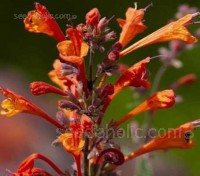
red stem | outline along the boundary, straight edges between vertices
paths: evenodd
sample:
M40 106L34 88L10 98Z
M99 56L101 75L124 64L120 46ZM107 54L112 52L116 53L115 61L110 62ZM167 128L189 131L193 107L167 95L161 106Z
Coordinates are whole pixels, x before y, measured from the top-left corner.
M77 173L78 175L76 176L82 176L81 169L81 159L80 155L74 155L75 160L77 167Z

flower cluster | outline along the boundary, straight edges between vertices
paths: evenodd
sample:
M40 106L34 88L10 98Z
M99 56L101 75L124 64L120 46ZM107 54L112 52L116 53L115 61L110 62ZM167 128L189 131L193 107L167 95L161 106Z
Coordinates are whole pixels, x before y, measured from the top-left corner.
M44 161L54 169L58 175L66 176L73 175L82 176L97 175L118 175L115 171L117 167L138 156L152 151L179 148L189 149L193 147L194 143L190 136L194 129L199 126L200 120L187 123L162 135L148 141L135 151L125 156L121 147L114 143L114 138L119 136L120 126L126 122L130 122L137 115L144 112L150 112L161 109L172 107L175 103L175 95L174 90L181 85L192 83L195 79L195 75L189 75L180 79L172 85L170 89L159 91L154 88L153 94L140 104L135 107L123 117L112 121L103 129L108 132L108 136L99 136L95 134L102 125L105 118L104 115L110 104L119 93L128 87L142 87L146 89L151 88L151 84L148 80L149 75L147 68L148 63L153 59L149 56L128 68L122 66L116 62L134 51L145 46L161 42L171 41L173 51L169 58L169 50L162 48L160 50L161 56L165 66L168 65L177 65L175 55L179 52L183 45L179 45L182 40L185 44L194 44L199 40L189 32L186 27L190 24L195 23L195 19L200 13L196 12L182 15L178 13L179 19L170 23L128 47L126 47L132 40L136 36L144 31L147 27L144 23L144 15L148 8L140 9L129 7L126 12L126 19L116 19L122 29L119 38L109 27L110 20L105 17L101 18L101 14L97 8L91 10L85 15L86 22L76 25L68 25L65 35L44 5L35 2L35 10L30 11L24 21L25 29L30 32L37 33L42 33L52 37L57 41L58 57L53 64L53 70L48 73L49 77L58 87L42 82L34 82L30 84L31 93L36 96L49 93L57 94L60 98L57 103L58 111L56 114L56 120L41 109L21 96L5 88L0 88L0 93L7 97L1 104L2 109L0 114L6 117L11 117L19 113L28 113L42 118L54 125L59 133L53 144L61 144L66 151L73 155L76 165L73 174L66 171L61 171L51 160L40 154L32 154L20 164L16 172L9 172L9 175L15 176L28 175L44 175L48 176L52 174L40 168L36 168L34 160L38 159ZM93 61L96 51L104 52L106 50L105 43L113 41L114 39L118 39L107 52L106 56L97 67L95 74ZM115 83L109 83L106 81L107 77L117 73L119 77ZM89 59L89 66L85 67L86 59ZM178 131L179 137L174 136Z

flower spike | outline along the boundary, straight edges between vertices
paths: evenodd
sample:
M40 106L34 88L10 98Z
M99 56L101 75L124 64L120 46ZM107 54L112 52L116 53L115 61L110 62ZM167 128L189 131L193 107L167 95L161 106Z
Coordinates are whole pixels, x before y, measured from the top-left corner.
M62 126L56 121L47 114L42 110L38 107L27 100L21 96L16 94L13 92L7 89L0 88L0 93L4 95L8 99L3 100L1 104L2 109L0 112L0 114L6 117L11 117L19 113L26 113L36 115L41 117L57 127L63 129L63 126Z
M44 119L55 126L58 135L52 144L54 147L60 144L64 150L74 158L74 163L70 172L66 171L62 172L51 160L40 154L33 154L27 157L18 167L16 174L8 171L8 175L13 176L54 176L41 168L35 168L37 160L41 160L48 164L55 171L54 175L62 176L77 175L75 176L108 175L124 175L114 170L120 165L143 154L158 150L177 149L188 149L194 146L193 136L193 131L200 126L200 119L182 125L175 129L166 130L164 133L157 135L151 129L154 112L160 109L170 108L182 98L175 98L174 90L180 86L193 83L196 79L195 75L191 74L182 77L171 84L170 89L158 91L162 77L165 72L170 66L181 67L181 63L177 57L184 49L191 49L195 47L194 43L198 41L199 30L196 37L191 34L186 28L191 25L200 23L195 17L200 16L200 12L197 12L197 8L190 8L186 5L180 9L179 19L169 23L130 46L129 43L138 35L147 29L144 18L148 8L152 6L152 3L142 9L137 9L137 2L134 8L130 7L126 10L124 19L117 18L117 21L121 29L119 39L109 46L105 43L115 40L117 35L109 26L111 20L115 15L110 18L102 17L97 7L92 9L85 15L85 22L74 25L73 19L77 16L72 14L72 18L67 21L71 24L67 26L64 34L54 18L55 16L50 14L46 7L38 3L35 3L35 10L29 11L24 21L25 29L30 32L45 34L54 38L57 42L56 48L58 52L58 56L53 64L53 70L47 74L53 83L57 84L57 87L47 83L39 81L30 83L30 90L33 95L41 95L49 93L54 93L62 97L56 101L57 112L54 119L36 105L32 103L23 97L9 90L0 87L0 94L4 94L5 98L1 103L0 114L6 117L11 117L19 113L24 113L34 115ZM134 98L137 104L133 109L120 118L112 120L106 125L101 123L107 109L112 100L122 91L129 87L134 87ZM141 125L140 134L144 135L132 141L137 145L142 144L139 148L126 156L123 152L122 145L115 140L117 138L123 138L124 131L119 126L128 122L138 115L147 111L147 120ZM159 51L160 54L154 57L148 57L136 63L130 67L116 63L119 59L129 53L145 46L166 41L171 41L168 48L163 47ZM147 67L150 62L159 56L163 64L158 71L153 82L152 91L146 89L151 87L149 80L150 75ZM131 136L139 132L136 128L139 127L139 124L130 124ZM113 83L107 76L118 75L117 81ZM70 18L69 13L65 18ZM104 58L98 59L99 55ZM97 61L94 60L97 55ZM88 70L85 69L87 64ZM193 44L188 46L185 44Z
M192 20L192 18L200 14L198 13L194 15L195 14L189 14L185 16L174 22L172 22L163 27L144 38L140 40L134 44L124 50L120 53L120 57L122 57L129 53L138 49L145 46L156 43L174 40L181 40L188 44L191 44L197 42L198 39L190 34L188 30L185 27L185 25Z
M55 20L46 8L46 7L38 3L35 3L35 6L36 10L33 10L29 12L27 16L24 20L25 27L29 32L38 33L43 33L53 37L54 38L59 42L63 41L66 39L63 33Z
M174 90L166 90L158 92L148 99L135 108L122 118L121 118L117 121L112 124L112 126L118 126L132 118L141 113L146 112L144 111L155 110L165 108L169 108L173 106L175 102L175 95L173 91Z

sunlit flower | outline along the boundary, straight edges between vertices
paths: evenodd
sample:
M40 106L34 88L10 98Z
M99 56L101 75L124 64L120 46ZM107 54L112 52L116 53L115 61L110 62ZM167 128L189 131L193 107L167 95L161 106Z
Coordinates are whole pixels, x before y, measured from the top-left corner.
M149 57L135 64L126 70L118 80L115 84L114 87L114 93L108 97L105 104L104 103L103 111L105 111L107 107L112 100L120 91L129 86L138 87L143 87L148 88L150 87L150 83L146 80L148 76L147 70L146 67L149 62L150 62L150 58Z
M143 20L145 11L144 9L136 10L138 9L129 7L126 12L126 20L118 18L117 20L119 24L122 29L122 31L120 35L119 41L122 45L123 47L129 43L136 35L143 32L147 27L143 24Z
M161 136L157 137L156 137L150 141L134 152L125 157L126 162L127 161L143 154L157 150L164 150L176 148L183 149L189 149L193 147L194 145L194 141L190 139L190 135L191 136L194 129L195 129L196 121L188 123L187 123L175 129L169 131Z
M7 97L7 99L3 100L3 102L1 104L2 108L1 113L1 115L3 115L7 117L11 117L17 114L18 113L22 112L24 113L28 113L36 115L40 115L40 109L34 105L30 102L19 95L15 94L16 93L9 91L11 90L1 88L0 91L0 93Z
M0 91L0 93L7 97L6 99L2 101L1 105L2 109L0 112L0 114L6 117L11 117L19 113L26 113L36 115L41 117L48 121L52 124L62 129L63 127L47 114L42 110L38 107L27 100L21 96L16 94L10 90L1 88Z
M63 145L66 151L74 155L80 155L82 151L84 144L85 143L83 139L79 137L73 137L75 136L71 133L65 133L61 135L58 138L58 139Z
M121 118L117 121L113 123L113 126L118 126L123 123L137 115L146 111L153 110L155 110L165 108L169 108L173 106L175 102L175 95L173 91L174 90L163 90L165 91L161 91L154 94L153 96L146 100L135 108L122 118Z
M24 20L25 28L30 32L39 33L43 33L53 37L59 42L64 41L65 39L65 37L60 28L53 17L51 15L46 8L46 7L38 3L35 3L35 6L36 10L33 10L29 12L27 16Z
M181 40L188 44L191 44L197 42L197 38L196 38L189 33L185 26L193 18L198 15L200 14L198 13L194 13L196 14L189 14L174 22L172 22L163 27L144 38L140 40L134 44L124 50L120 53L121 58L122 57L131 52L145 46L156 43L168 41L173 40Z
M78 134L68 133L63 133L65 134L61 134L58 138L58 141L62 144L65 150L73 155L76 162L77 169L78 175L79 176L83 175L81 173L81 158L80 158L85 142L79 134L77 135Z

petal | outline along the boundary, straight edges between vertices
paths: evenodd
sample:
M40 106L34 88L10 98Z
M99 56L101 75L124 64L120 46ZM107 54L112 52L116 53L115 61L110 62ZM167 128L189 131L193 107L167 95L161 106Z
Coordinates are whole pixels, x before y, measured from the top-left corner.
M64 96L68 95L63 91L51 85L44 82L33 82L30 84L30 88L33 95L40 95L48 93L54 93Z
M130 86L141 87L139 86L149 87L149 84L143 85L143 82L146 78L147 77L146 72L147 72L146 69L147 63L151 62L149 57L137 63L132 66L126 71L124 73L119 79L116 83L115 86L119 88L120 89L122 89L126 87L132 85ZM142 83L140 86L140 82Z
M147 100L146 101L147 106L147 110L154 110L162 108L168 108L173 106L175 102L175 94L173 90L163 90L165 91L160 91L156 93L151 97Z
M69 38L73 45L73 49L76 56L80 56L81 55L80 51L81 53L81 46L83 37L81 32L74 28L68 28L66 31L67 34Z
M81 52L80 56L83 57L87 56L89 49L89 45L87 43L83 42L82 43L81 48Z
M57 85L63 90L65 90L65 85L63 83L58 77L55 70L53 70L49 72L48 75L52 82L53 82Z
M52 118L45 112L41 109L23 97L7 89L0 88L0 93L4 95L4 96L8 98L2 102L1 105L3 109L0 113L5 116L8 117L10 117L20 112L25 113L36 115L46 120L57 127L63 129L64 127L62 126L56 121Z
M121 57L135 50L148 45L156 43L174 40L181 40L188 44L191 44L197 42L197 38L196 38L189 33L189 32L184 26L193 18L193 14L189 14L174 22L172 22L163 27L156 31L144 38L140 40L134 44L122 51L120 54Z
M0 91L0 93L7 97L1 104L1 105L4 110L0 112L4 115L10 117L20 112L33 114L37 115L41 112L40 111L37 107L27 100L21 96L16 94L16 93L9 91L11 90L1 88Z
M76 145L77 143L76 139L77 141L76 137L75 139L72 133L65 133L61 135L58 138L58 140L62 143L64 147L67 152L71 153L76 156L80 155L80 153L81 153L84 146L85 142L82 138L78 139L79 141L78 140L78 145Z
M117 20L119 24L121 28L122 26L122 31L120 35L119 41L123 46L123 47L129 43L136 35L143 32L147 27L142 23L144 15L145 10L137 10L133 8L128 8L126 14L126 20L121 19L117 19Z
M92 26L95 26L99 23L100 17L101 16L99 10L96 8L94 8L90 10L86 15L86 23Z
M15 109L17 108L15 106L11 99L6 99L2 101L1 105L2 109L0 113L2 115L7 117L11 117L21 112L22 110Z
M193 147L195 142L189 139L188 138L187 134L193 131L195 127L194 126L192 122L189 123L185 124L175 129L169 131L163 135L159 137L157 137L153 139L134 152L125 157L126 162L127 161L143 154L157 150L163 150L177 148L185 149L189 149Z
M114 93L108 97L105 103L103 108L103 112L105 112L105 111L112 100L115 96L125 88L129 86L139 87L143 87L148 88L150 87L150 83L147 81L146 80L147 76L146 72L147 73L146 69L147 63L151 62L149 57L135 64L125 71L121 77L118 80L115 84L115 86Z
M173 91L174 90L166 90L158 92L148 99L139 105L123 117L118 120L111 125L114 126L118 126L132 118L139 114L149 110L155 110L165 108L169 108L173 106L175 102L175 95Z
M44 33L51 36L53 35L53 32L52 32L50 27L46 24L42 18L40 13L39 13L35 10L28 12L27 17L24 21L26 30L30 31L28 32L40 33Z
M45 6L42 5L38 3L36 3L35 8L36 6L36 10L29 11L27 16L24 20L25 28L30 32L39 33L43 33L53 37L59 42L65 40L65 37L58 25L54 19L48 11Z
M89 46L84 42L81 43L81 47L78 56L76 53L74 49L73 43L71 41L67 40L59 43L58 43L57 47L61 58L65 61L73 63L73 60L68 59L67 57L82 58L87 55L89 48Z
M94 126L92 119L88 116L84 114L83 114L81 118L81 126L83 130L86 134L93 134Z
M72 41L68 40L64 40L66 41L63 41L59 43L58 43L57 47L61 57L64 56L75 56L76 55L75 52L74 47Z

